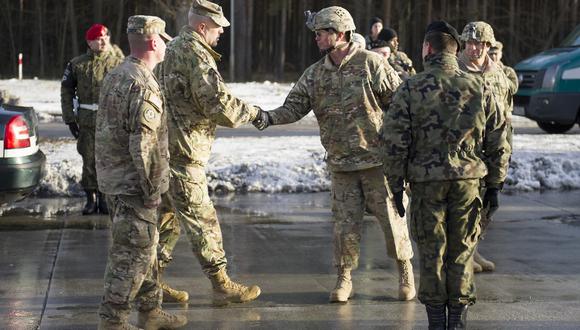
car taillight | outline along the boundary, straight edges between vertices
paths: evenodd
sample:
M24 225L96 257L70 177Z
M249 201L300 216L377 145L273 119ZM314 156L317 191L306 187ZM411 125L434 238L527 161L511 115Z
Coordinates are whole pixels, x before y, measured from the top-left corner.
M4 143L4 149L10 149L23 148L30 147L30 138L28 126L26 122L21 115L16 115L9 120L5 130Z

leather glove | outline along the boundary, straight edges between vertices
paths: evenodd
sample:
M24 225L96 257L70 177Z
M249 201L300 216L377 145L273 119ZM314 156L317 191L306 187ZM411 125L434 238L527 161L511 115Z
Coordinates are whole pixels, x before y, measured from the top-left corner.
M394 193L394 197L393 197L397 211L400 217L404 217L405 215L405 207L403 201L403 196L404 192L402 191L398 191L400 192Z
M267 128L270 124L270 117L267 111L265 111L261 109L260 108L257 116L252 123L258 130L262 131Z
M75 139L78 139L79 135L79 130L78 126L76 122L67 123L67 124L71 133Z
M497 210L499 206L499 189L497 188L488 188L485 193L483 200L483 207L484 209L488 209L487 213L487 217L491 219L492 216Z

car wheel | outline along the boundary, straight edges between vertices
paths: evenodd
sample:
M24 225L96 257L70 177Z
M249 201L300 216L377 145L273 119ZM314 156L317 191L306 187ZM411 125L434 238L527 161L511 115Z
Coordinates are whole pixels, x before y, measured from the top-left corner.
M542 122L538 121L537 123L540 128L546 132L552 134L559 134L564 133L570 130L574 125L574 123L568 124L560 124L552 122Z

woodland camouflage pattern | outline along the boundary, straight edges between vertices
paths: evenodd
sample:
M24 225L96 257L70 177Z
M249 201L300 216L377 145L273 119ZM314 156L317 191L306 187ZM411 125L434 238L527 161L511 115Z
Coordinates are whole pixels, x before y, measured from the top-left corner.
M78 104L98 104L100 91L104 77L119 64L123 61L123 56L119 54L112 47L98 54L89 49L86 53L71 60L67 65L61 83L61 104L64 123L77 123L79 128L79 136L77 142L77 150L82 157L83 161L81 184L86 191L97 191L97 181L95 165L95 124L97 111L78 108L76 116L73 110L73 98L78 97Z
M403 182L425 182L484 178L488 186L499 187L505 179L511 149L507 141L504 114L501 110L486 103L482 79L459 70L455 55L443 54L429 56L425 61L425 71L411 78L399 88L385 117L384 131L385 143L385 170L391 190L395 192L403 190ZM406 152L411 147L410 155Z
M113 69L122 62L124 57L119 55L118 51L112 47L98 54L89 49L86 53L74 58L68 63L63 76L61 84L61 105L64 123L78 122L81 125L86 125L94 127L94 111L84 110L83 113L88 111L87 115L79 113L78 119L75 115L73 108L73 98L77 97L80 104L98 104L100 91L103 80L107 73Z
M156 79L151 71L138 58L128 57L120 66L109 74L103 84L102 96L100 102L101 107L97 115L96 144L95 150L96 156L99 190L107 195L135 195L142 196L144 201L157 201L168 188L168 154L166 117L163 104L163 97Z
M284 105L269 112L272 125L278 125L296 122L313 110L320 127L321 142L328 154L326 161L331 171L350 171L366 169L382 165L380 131L382 126L383 114L391 99L394 92L401 81L397 74L383 59L380 55L361 49L358 45L351 44L351 50L338 69L327 55L316 63L306 69L285 100Z
M412 237L417 243L421 261L419 299L422 303L432 305L464 305L475 303L475 285L473 281L473 253L478 240L480 215L482 204L480 191L482 178L490 186L500 187L506 177L510 151L505 129L506 123L502 112L485 99L483 79L460 70L455 54L442 53L428 55L424 62L425 71L410 78L399 88L386 115L384 125L385 151L384 168L392 192L403 191L405 182L409 182L412 195L410 225Z

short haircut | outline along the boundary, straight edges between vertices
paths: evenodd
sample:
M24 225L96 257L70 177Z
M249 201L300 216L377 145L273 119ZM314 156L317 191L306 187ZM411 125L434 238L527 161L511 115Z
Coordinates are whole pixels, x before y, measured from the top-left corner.
M131 33L127 33L129 43L131 50L144 51L148 50L148 44L147 46L148 41L153 39L155 35L149 34L147 35Z
M430 44L433 50L437 53L445 52L453 54L456 54L458 47L456 40L449 34L440 32L429 32L425 37L424 41Z

